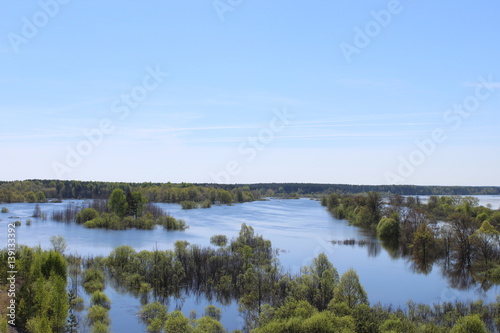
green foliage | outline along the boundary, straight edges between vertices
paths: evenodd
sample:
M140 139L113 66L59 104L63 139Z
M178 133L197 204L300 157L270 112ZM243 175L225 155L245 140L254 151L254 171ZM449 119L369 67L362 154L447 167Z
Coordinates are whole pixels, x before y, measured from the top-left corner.
M457 323L453 327L449 333L489 333L485 325L481 319L478 315L469 315L459 319Z
M125 216L127 212L127 199L122 189L114 189L109 198L108 205L109 210L121 218L125 217Z
M366 293L359 281L359 278L357 274L353 269L350 269L342 275L339 282L334 291L334 302L337 303L344 302L348 307L352 309L359 305L364 304L368 304L368 298Z
M108 257L108 264L114 269L119 272L127 271L131 267L129 266L136 254L136 251L131 246L125 245L116 248L112 251Z
M36 200L36 196L34 192L32 191L30 191L26 193L25 192L24 196L26 200L26 202L30 203L34 203L38 200Z
M104 273L100 270L96 268L89 268L85 270L83 280L83 287L85 288L86 292L91 294L92 293L96 291L103 291L105 286L104 287L105 278Z
M39 248L32 249L25 247L19 247L17 254L16 263L20 269L17 276L17 281L22 281L19 291L16 294L16 301L18 305L16 313L16 324L21 328L25 328L32 332L61 332L66 324L66 318L68 317L69 305L68 295L66 289L66 279L67 261L60 253L52 251L43 251Z
M76 223L81 224L85 223L86 222L97 218L99 215L98 211L93 208L85 208L76 214Z
M334 290L339 281L339 276L337 271L333 266L324 253L320 253L313 261L311 265L302 269L302 275L297 280L296 296L300 299L305 299L320 310L326 309L334 294Z
M208 199L205 200L201 203L200 203L199 207L202 208L211 208L212 204L212 201Z
M325 312L318 313L305 320L302 324L302 331L300 332L309 333L323 332L326 333L355 333L355 323L352 317L335 317L331 312L323 311Z
M212 317L205 316L197 320L194 328L193 333L224 333L226 332L223 327L221 323Z
M9 209L6 207L2 207L1 209L1 213L9 213Z
M100 321L98 321L94 323L91 330L91 333L110 333L111 331L108 324L105 323Z
M197 204L193 201L187 200L180 202L182 209L193 209L197 208Z
M170 230L184 230L188 228L184 220L175 218L167 215L168 216L163 216L159 218L157 224L162 225L165 229Z
M105 308L109 310L111 307L111 302L110 300L104 292L97 290L93 292L91 296L90 303L92 306L97 305Z
M84 299L80 297L75 297L70 303L70 308L75 310L76 311L83 311L85 307L84 303Z
M50 241L53 247L54 251L58 252L59 253L64 254L65 251L67 247L67 243L64 237L60 235L56 235L58 236L51 236Z
M188 227L184 220L178 220L164 213L162 209L152 204L146 207L147 200L140 191L130 192L125 196L123 190L119 189L115 189L109 199L107 207L111 213L103 211L101 214L94 208L85 208L76 214L76 223L82 223L87 228L102 228L116 230L123 230L133 228L148 230L154 229L156 225L161 225L168 230L184 230Z
M29 332L36 333L51 333L53 332L50 325L49 319L45 317L36 316L29 319L27 323L26 327Z
M352 317L338 317L329 311L320 312L306 301L289 301L276 311L271 321L268 321L254 331L257 333L304 332L336 332L355 333L355 323Z
M182 312L178 311L175 311L170 314L169 314L164 326L165 331L171 333L185 333L192 332L192 328L189 324L189 320L184 316Z
M393 218L391 218L383 217L380 221L377 226L377 235L380 239L388 241L397 241L397 240L399 236L399 222Z
M222 314L221 309L213 305L208 305L204 310L204 316L210 317L216 320L216 321L220 321L221 319Z
M140 191L136 191L132 192L129 192L126 197L127 206L127 210L126 213L128 216L132 216L136 219L141 216L144 212L146 206L147 200Z
M162 324L166 321L167 317L167 307L157 301L156 302L150 303L144 305L139 312L140 317L145 323L149 325L155 320L159 320Z
M380 327L380 332L383 333L397 333L401 332L410 333L417 333L417 326L413 323L406 319L402 319L395 316L392 316L392 317L383 322L381 326Z
M341 195L334 193L327 197L324 201L328 209L336 219L347 219L351 224L359 226L370 227L378 224L381 217L382 200L380 194L376 192L369 192L364 195L354 195L356 196Z
M39 190L36 194L36 200L37 202L41 202L42 203L47 201L46 197L44 192L40 191Z
M210 238L210 243L215 246L223 247L227 245L227 240L228 242L227 236L223 235L215 235Z
M435 244L435 239L433 231L429 227L426 223L422 223L419 227L415 233L413 239L413 253L415 258L424 262L429 256L433 255Z
M103 228L117 230L121 230L126 228L124 224L123 224L118 216L114 214L105 213L100 216L84 223L83 226L87 228Z
M87 318L90 324L93 325L98 322L100 322L106 325L106 326L110 324L109 314L108 313L108 309L98 305L93 305L88 309L87 314Z
M305 319L310 317L319 311L307 301L298 301L290 300L282 306L275 311L274 316L277 320L289 319L293 317L296 317L301 319Z

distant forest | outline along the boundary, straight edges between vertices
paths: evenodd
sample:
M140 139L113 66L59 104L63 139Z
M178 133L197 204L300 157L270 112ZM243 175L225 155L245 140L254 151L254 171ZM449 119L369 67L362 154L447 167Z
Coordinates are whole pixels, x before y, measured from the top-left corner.
M122 189L125 193L140 191L149 202L164 202L179 203L184 201L201 202L207 200L224 203L242 202L258 200L262 197L276 197L294 198L302 196L320 196L333 193L344 194L358 194L372 191L384 194L414 195L500 195L500 187L488 186L427 186L405 185L360 185L338 184L286 183L240 184L214 184L204 183L200 184L182 183L129 183L85 181L39 180L26 180L22 181L0 181L0 202L43 202L49 199L107 199L114 189Z

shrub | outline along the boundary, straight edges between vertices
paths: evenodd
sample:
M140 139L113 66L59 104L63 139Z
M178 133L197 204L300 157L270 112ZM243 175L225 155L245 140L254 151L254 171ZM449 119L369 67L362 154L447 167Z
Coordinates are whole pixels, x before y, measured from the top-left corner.
M184 230L188 227L187 226L184 220L178 219L173 218L175 217L169 216L163 216L158 219L158 224L162 225L165 229L170 230Z
M197 204L193 201L186 201L188 200L180 202L182 209L193 209L197 208Z
M213 305L208 305L204 310L204 316L207 316L219 321L221 320L221 309Z
M99 215L99 213L93 208L86 208L82 210L76 215L76 222L79 224L81 224L94 219L98 217Z
M88 309L87 318L92 325L98 322L100 322L106 325L110 325L110 321L107 309L103 307L98 305L93 305L95 306L92 306Z
M75 297L70 303L70 308L75 310L76 311L83 311L85 307L84 303L84 299L80 297Z
M479 315L469 315L459 319L453 327L450 332L453 333L487 333L488 331L485 325L480 318Z
M227 242L227 236L223 235L215 235L210 238L210 243L215 246L222 246L220 247L226 246Z
M377 234L380 239L385 240L396 240L399 236L399 222L392 218L388 218L384 217L380 221L377 226Z
M87 292L92 293L95 291L100 290L104 290L104 286L105 278L104 273L100 270L94 268L90 268L85 271L83 281L83 285L84 287Z
M92 327L91 333L107 333L111 332L110 329L108 325L102 322L98 321L97 323L96 321Z
M208 200L204 200L201 204L200 207L203 208L210 208L212 206L212 202L211 201L207 199Z
M103 307L109 310L111 307L111 302L110 300L104 292L98 290L93 293L92 294L90 302L91 302L91 305L98 305Z
M2 207L1 212L2 213L9 213L9 209L6 207Z

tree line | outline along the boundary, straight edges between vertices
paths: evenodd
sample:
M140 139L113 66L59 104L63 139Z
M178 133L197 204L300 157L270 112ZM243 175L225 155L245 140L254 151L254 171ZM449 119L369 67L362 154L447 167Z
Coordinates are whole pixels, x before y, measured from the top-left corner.
M23 181L0 181L0 202L10 203L15 202L43 202L48 198L61 200L66 199L103 199L109 197L113 190L119 188L126 192L140 191L151 202L159 202L180 203L184 201L190 201L200 205L207 202L228 204L258 200L262 197L270 197L274 196L292 198L303 196L325 195L333 193L346 194L358 194L372 191L386 194L413 195L500 195L500 187L486 186L427 186L405 185L367 185L333 184L291 183L245 184L217 184L203 183L199 184L181 183L153 183L149 182L139 183L48 180L25 180Z
M171 203L192 202L195 206L220 203L224 204L239 203L257 200L261 199L261 193L244 186L233 186L227 187L219 185L200 185L185 183L178 184L166 183L129 183L69 181L53 180L28 180L10 182L0 181L0 202L10 203L17 202L46 202L48 197L55 200L72 199L107 199L115 189L122 189L125 193L134 192L140 192L150 202L162 202Z

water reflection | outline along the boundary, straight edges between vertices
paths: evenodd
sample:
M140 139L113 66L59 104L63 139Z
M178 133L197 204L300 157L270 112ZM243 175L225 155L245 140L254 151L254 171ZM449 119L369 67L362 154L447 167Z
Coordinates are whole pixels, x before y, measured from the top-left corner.
M137 251L154 249L156 244L159 250L173 249L175 241L182 240L202 246L210 246L210 237L217 234L225 234L230 239L238 234L242 223L252 226L257 233L272 241L273 247L281 249L280 260L284 267L296 273L319 253L324 252L341 274L352 267L357 271L371 302L404 306L410 298L416 302L431 303L441 297L442 291L452 288L454 297L459 300L482 298L492 301L500 291L499 286L485 281L484 277L475 275L459 267L453 267L449 260L427 258L422 261L414 261L389 244L383 244L373 235L373 231L350 226L346 221L336 220L316 201L302 199L298 200L277 200L253 202L231 206L216 206L203 210L182 210L178 204L158 204L175 217L184 219L191 228L185 231L168 232L160 228L149 230L124 230L120 231L87 229L73 223L59 223L50 219L51 211L64 209L66 203L40 203L40 208L49 218L45 221L35 219L29 227L25 222L33 213L36 204L4 204L12 212L1 216L0 229L13 220L9 216L22 220L22 225L17 228L18 243L33 246L51 247L50 236L63 235L68 243L67 253L107 256L115 248L122 245L130 245ZM158 300L169 303L171 308L181 308L187 316L192 309L202 313L204 307L212 302L223 309L222 323L228 330L238 329L240 321L237 304L214 294L194 293L181 290L177 297L158 294L134 292L109 279L106 293L113 301L110 313L113 331L119 332L131 328L137 328L137 332L145 330L135 315L141 302ZM355 245L332 244L331 240L351 240L355 240ZM393 292L389 292L380 285L390 285ZM495 207L500 206L500 197L498 197Z

